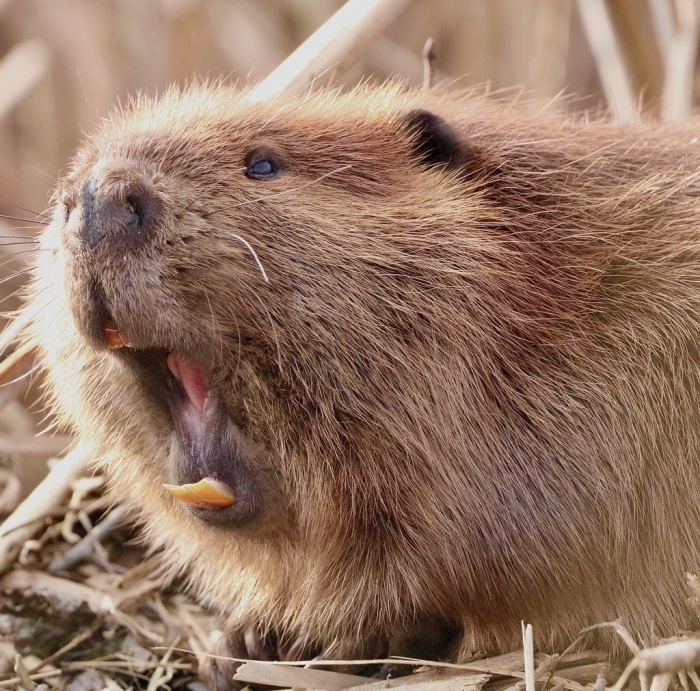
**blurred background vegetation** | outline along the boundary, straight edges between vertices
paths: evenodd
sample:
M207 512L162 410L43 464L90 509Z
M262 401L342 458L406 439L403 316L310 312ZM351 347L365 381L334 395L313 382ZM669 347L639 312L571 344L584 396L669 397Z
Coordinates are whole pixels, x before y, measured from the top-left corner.
M48 208L54 183L80 141L118 103L139 91L158 93L174 82L182 84L193 77L226 77L233 82L260 81L343 4L342 0L0 0L0 215L34 219ZM397 75L414 84L423 82L422 50L429 36L435 41L437 78L461 86L485 84L492 89L521 86L536 98L550 99L563 92L572 96L563 106L595 113L608 110L621 120L633 120L641 109L661 119L683 119L693 114L699 87L696 70L699 0L413 0L386 31L368 47L361 59L346 70L333 71L337 81L351 83L368 76L379 81ZM35 482L27 467L43 473L44 463L17 464L17 455L45 457L56 453L66 440L60 437L42 447L27 441L41 425L40 415L15 402L0 411L0 429L14 433L16 443L9 445L25 491ZM20 305L18 293L33 255L24 246L0 246L0 297L5 311ZM36 234L37 225L0 217L0 232L7 236ZM0 438L0 455L6 453Z

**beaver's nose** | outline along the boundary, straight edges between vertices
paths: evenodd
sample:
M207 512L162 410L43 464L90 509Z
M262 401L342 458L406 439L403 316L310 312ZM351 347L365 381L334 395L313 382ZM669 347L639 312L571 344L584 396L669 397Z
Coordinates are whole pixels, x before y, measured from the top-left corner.
M109 176L100 175L97 171L85 181L80 191L79 202L82 209L79 226L77 230L80 236L91 248L106 239L136 244L146 237L157 213L157 200L150 186L143 181L128 175L115 176L113 171Z

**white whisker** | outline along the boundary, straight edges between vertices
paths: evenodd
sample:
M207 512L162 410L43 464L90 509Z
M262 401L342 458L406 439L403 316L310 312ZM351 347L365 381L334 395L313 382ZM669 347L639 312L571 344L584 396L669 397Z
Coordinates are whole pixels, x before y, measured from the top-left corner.
M254 249L249 242L242 237L234 233L229 232L228 235L241 242L249 250L253 257L262 275L264 280L269 283L269 279L265 270L257 254Z

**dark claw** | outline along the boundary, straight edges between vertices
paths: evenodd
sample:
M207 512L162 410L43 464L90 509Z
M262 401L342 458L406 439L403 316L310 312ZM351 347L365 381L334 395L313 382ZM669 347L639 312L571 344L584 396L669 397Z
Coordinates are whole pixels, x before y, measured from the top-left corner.
M243 657L251 660L264 661L271 661L279 659L277 647L276 637L271 635L262 636L256 628L250 628L244 632L244 638L246 653Z
M313 659L319 655L319 650L307 637L301 636L287 645L279 644L279 659L285 661L294 662Z
M386 644L381 638L373 638L362 642L347 640L339 640L325 650L317 657L318 663L313 664L313 668L360 676L375 676L379 669L379 665L323 665L323 660L364 660L382 658L386 657Z

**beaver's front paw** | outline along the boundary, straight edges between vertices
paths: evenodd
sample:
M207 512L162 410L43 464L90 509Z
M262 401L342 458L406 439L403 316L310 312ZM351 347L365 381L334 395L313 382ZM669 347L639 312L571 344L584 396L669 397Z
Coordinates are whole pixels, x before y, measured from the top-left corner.
M411 665L391 664L386 665L376 664L325 665L324 662L335 660L366 660L390 657L406 657L432 660L452 657L459 634L459 629L442 620L427 616L419 616L410 624L394 632L388 637L370 637L360 642L350 639L337 639L322 649L303 637L287 640L281 638L273 633L264 634L256 627L234 630L219 639L216 646L216 657L207 658L200 667L199 674L206 682L212 691L231 691L250 684L234 681L233 677L241 664L240 660L279 661L314 660L313 668L364 676L376 675L381 678L401 676L412 672Z
M284 660L291 661L310 659L318 655L318 651L302 637L286 643L273 633L264 634L254 626L246 629L234 630L222 636L217 642L215 650L216 657L206 658L199 668L199 674L212 691L231 691L250 684L234 681L233 677L241 664L240 660L244 659L262 661Z

